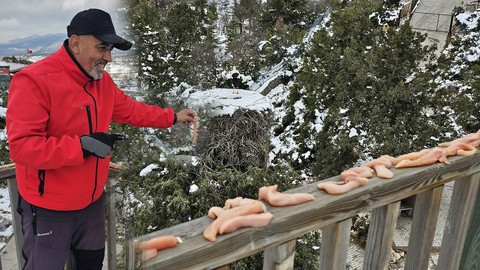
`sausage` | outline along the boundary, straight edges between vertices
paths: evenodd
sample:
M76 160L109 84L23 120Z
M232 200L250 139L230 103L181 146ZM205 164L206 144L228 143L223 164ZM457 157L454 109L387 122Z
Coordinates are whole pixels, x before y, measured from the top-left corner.
M178 244L182 242L181 238L171 235L162 235L164 236L160 236L149 239L139 243L137 247L144 251L150 249L161 250L174 247Z
M361 178L361 177L357 180L348 182L343 184L343 182L326 182L320 183L316 186L320 189L324 189L328 194L336 195L343 194L356 188L360 186L366 185L368 183L368 179L366 178Z
M460 142L470 144L476 147L479 146L480 142L480 130L475 133L471 133L464 136L460 138L458 138L452 141L447 142L443 142L438 145L438 146L443 147L447 147L451 145L452 144Z
M208 212L208 216L213 219L216 219L224 210L223 208L216 206L214 206L210 208Z
M423 149L423 150L416 152L409 153L401 155L397 157L397 164L403 160L412 160L417 159L422 156L429 152L431 150L427 149Z
M227 220L220 226L218 231L220 235L233 232L241 228L248 227L252 227L257 228L266 226L272 220L273 216L269 211L264 213L256 214L251 214L243 216L239 216L233 217Z
M272 186L264 186L259 189L259 199L266 200L270 205L275 206L287 206L301 204L310 201L315 200L315 197L313 195L306 193L295 193L293 194L281 193L277 191L278 185L274 185Z
M350 181L350 179L355 178L358 176L366 178L369 178L373 176L373 174L374 170L372 168L363 166L364 167L356 167L350 168L344 171L340 174L341 178L346 182Z
M428 165L436 163L438 161L448 164L449 163L444 149L437 147L436 147L432 149L425 149L429 151L425 154L416 159L412 160L410 160L406 159L399 162L396 166L396 168L400 168L413 167Z
M377 177L387 179L391 178L395 175L388 168L392 166L392 163L390 159L381 157L376 159L375 159L361 166L373 168L375 170Z
M460 155L463 156L470 156L474 154L477 150L475 147L469 144L461 142L457 142L450 144L446 149L445 147L445 152L446 156Z
M251 204L258 202L258 200L251 199L247 198L239 197L235 197L237 198L225 200L227 201L225 203L224 209L227 209L237 207L242 205L246 205Z
M248 204L224 210L204 231L203 234L204 238L210 241L216 241L216 236L221 225L227 220L233 217L251 214L256 214L265 212L266 207L261 201L257 201L254 203Z
M268 199L269 204L273 206L285 206L296 205L315 200L315 198L313 195L306 193L299 193L291 194L281 193L277 191L273 191L275 192L270 193Z

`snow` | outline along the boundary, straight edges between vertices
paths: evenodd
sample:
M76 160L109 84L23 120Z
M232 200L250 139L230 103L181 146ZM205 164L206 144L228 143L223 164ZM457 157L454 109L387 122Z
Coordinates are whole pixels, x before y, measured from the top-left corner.
M141 170L139 175L142 176L142 177L147 175L155 169L156 169L160 167L156 164L151 164L149 165L145 168Z
M12 221L11 223L12 217L10 207L9 195L8 190L6 187L1 187L0 190L0 249L1 251L6 244L6 240L8 240L13 234L13 228Z
M212 117L224 115L228 115L232 116L236 110L241 109L253 110L261 112L269 110L273 111L273 106L271 100L257 92L239 89L234 89L218 88L210 90L192 93L187 103L193 109L204 108L208 116Z

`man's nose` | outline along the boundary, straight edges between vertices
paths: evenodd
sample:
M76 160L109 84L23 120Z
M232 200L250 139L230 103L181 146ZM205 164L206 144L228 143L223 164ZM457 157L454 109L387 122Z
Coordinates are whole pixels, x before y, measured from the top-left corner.
M103 60L107 61L108 62L112 62L112 50L106 50L106 51L103 55Z

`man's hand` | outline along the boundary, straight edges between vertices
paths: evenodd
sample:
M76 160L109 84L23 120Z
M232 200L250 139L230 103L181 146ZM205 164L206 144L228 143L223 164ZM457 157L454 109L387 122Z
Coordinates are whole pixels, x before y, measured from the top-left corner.
M127 135L121 134L109 134L102 132L97 132L89 135L85 135L80 137L82 148L84 158L85 158L91 155L104 159L111 151L115 142L115 141L128 139Z
M190 124L194 122L196 116L194 111L189 109L184 109L175 114L177 115L177 123L181 123Z

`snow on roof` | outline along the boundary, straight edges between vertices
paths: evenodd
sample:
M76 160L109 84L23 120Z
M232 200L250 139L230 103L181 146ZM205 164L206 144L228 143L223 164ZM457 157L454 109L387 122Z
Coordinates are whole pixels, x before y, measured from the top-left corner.
M273 112L273 106L271 101L268 97L264 96L257 92L239 89L220 88L210 90L197 92L191 94L187 103L193 108L201 108L206 109L207 115L211 116L232 115L236 110L241 109L255 110L261 112L269 110Z
M23 64L14 63L10 62L0 61L0 66L9 66L10 70L12 71L24 68L27 65Z

